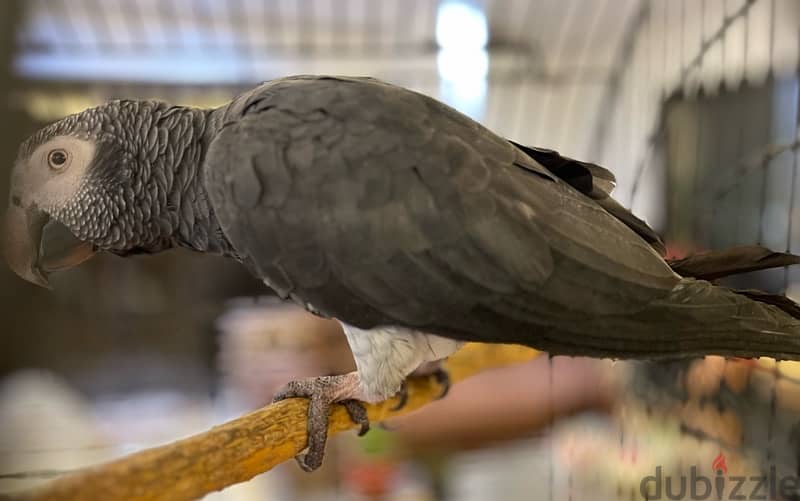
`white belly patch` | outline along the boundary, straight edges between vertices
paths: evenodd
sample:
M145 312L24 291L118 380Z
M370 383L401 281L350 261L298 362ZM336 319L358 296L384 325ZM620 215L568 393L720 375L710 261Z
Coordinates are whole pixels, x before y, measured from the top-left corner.
M444 359L459 349L463 342L417 331L401 327L389 326L365 330L341 323L354 357L360 379L361 386L368 401L382 401L396 394L406 377L424 363Z

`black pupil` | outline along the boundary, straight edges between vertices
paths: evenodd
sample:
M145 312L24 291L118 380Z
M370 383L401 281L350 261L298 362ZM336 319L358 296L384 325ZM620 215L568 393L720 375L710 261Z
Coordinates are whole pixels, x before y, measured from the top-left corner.
M51 153L51 163L55 165L61 165L65 163L66 161L66 156L64 152L60 151L56 151L56 152Z

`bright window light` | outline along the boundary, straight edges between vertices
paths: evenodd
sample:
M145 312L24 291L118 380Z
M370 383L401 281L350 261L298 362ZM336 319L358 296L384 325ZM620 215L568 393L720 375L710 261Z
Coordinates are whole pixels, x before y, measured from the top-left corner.
M477 6L467 1L443 0L439 5L436 26L436 39L440 49L437 58L437 67L441 82L440 89L442 98L449 104L477 120L483 119L487 88L487 79L489 71L489 55L486 49L488 41L488 30L486 14Z
M478 81L482 81L487 78L489 69L489 59L488 52L484 49L467 51L448 49L441 49L437 56L437 67L440 78L449 82L460 82L466 85L470 82Z
M485 48L488 42L488 29L486 15L480 8L470 3L452 0L443 0L438 9L436 25L436 41L441 49L478 50Z

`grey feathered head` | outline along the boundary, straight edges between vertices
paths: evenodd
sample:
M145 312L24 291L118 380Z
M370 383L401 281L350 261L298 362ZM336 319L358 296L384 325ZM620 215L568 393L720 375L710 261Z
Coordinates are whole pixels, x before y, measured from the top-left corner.
M147 101L114 101L65 118L40 130L21 145L12 173L5 241L6 258L14 271L27 280L46 287L49 272L79 264L99 250L123 254L158 251L171 246L181 223L181 196L188 188L193 172L177 168L183 164L197 164L202 152L190 145L197 143L197 115L200 111Z

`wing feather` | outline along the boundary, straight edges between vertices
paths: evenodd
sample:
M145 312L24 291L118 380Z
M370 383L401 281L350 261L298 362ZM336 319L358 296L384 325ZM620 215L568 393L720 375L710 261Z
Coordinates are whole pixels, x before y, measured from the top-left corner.
M595 202L519 148L444 105L421 95L370 79L298 77L268 82L215 113L223 128L207 153L205 171L209 194L223 230L245 263L283 294L363 329L382 324L407 325L458 338L553 345L553 332L581 317L639 310L670 291L678 279L646 241ZM591 174L610 183L614 177L593 169Z
M611 194L616 184L616 179L612 172L598 165L562 156L556 151L540 148L520 145L512 142L523 152L557 176L582 193L593 199L604 209L638 234L663 256L667 253L662 239L646 222L636 216L627 209L611 198Z

